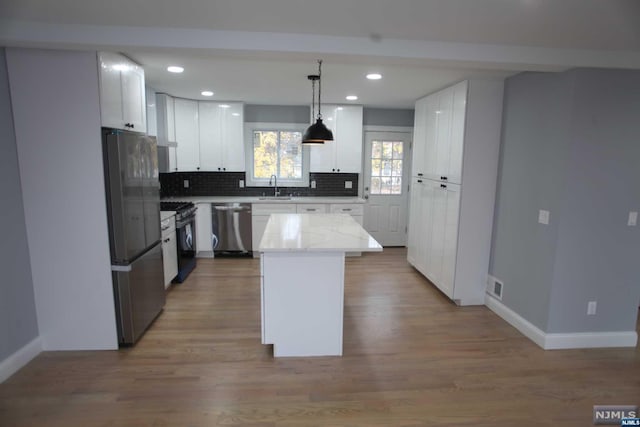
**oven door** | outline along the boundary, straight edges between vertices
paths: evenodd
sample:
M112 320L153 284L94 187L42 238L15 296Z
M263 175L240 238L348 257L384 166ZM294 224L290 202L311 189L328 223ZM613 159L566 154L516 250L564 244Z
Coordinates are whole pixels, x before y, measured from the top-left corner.
M195 214L187 217L176 222L176 235L178 258L178 274L174 280L175 282L182 283L187 276L192 271L196 264L196 241L195 218Z

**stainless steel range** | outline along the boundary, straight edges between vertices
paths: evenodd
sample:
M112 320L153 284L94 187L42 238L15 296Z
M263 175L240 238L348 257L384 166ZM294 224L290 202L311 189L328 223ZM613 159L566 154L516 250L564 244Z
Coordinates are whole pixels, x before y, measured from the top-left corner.
M192 202L161 202L161 211L176 211L176 234L178 258L178 273L173 282L182 283L193 269L196 267L196 239L195 216L197 208Z

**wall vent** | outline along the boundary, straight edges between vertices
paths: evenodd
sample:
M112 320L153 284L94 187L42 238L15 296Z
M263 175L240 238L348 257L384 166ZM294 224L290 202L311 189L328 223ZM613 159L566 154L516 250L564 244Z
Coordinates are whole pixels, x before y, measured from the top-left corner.
M487 292L499 300L502 300L504 286L503 282L492 276L488 274L487 283Z

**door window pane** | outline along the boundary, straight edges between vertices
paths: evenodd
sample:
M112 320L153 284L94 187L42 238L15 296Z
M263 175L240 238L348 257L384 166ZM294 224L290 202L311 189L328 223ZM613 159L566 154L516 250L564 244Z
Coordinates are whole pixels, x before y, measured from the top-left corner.
M371 186L370 193L378 195L383 194L395 195L402 194L403 154L403 141L372 141L371 160Z

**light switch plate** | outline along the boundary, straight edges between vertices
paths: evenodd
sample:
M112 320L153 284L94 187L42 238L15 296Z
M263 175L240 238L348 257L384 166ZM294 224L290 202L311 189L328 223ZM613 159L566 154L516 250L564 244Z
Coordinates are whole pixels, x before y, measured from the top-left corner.
M629 213L628 222L628 226L636 226L637 224L638 211L632 211L630 212Z
M311 188L314 189L316 188L316 182L317 181L313 180L311 182Z
M352 189L352 183L353 185L352 181L346 181L344 182L345 188L346 189Z
M597 301L589 301L588 304L587 311L587 315L595 315L597 310Z
M245 186L245 181L243 180L239 180L239 188L244 188Z
M183 184L184 188L189 188L189 180L183 180Z
M550 216L550 212L546 210L539 210L538 222L541 224L549 225Z

